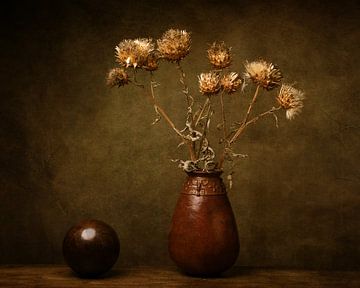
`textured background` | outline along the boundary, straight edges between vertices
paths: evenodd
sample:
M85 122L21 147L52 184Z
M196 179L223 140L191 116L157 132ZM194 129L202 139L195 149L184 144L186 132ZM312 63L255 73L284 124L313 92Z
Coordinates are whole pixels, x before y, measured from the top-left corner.
M193 94L197 96L196 75L208 69L205 53L208 44L215 40L223 40L232 47L235 57L233 69L243 73L242 62L262 57L280 65L287 82L294 82L306 92L307 98L303 115L290 122L280 116L278 130L270 117L251 128L237 145L237 151L250 155L236 167L235 187L229 194L237 220L242 245L238 265L358 269L360 264L360 202L359 141L360 137L359 58L359 7L357 1L317 4L312 1L273 1L269 4L258 1L185 1L181 4L171 1L82 1L16 1L1 10L2 30L0 152L0 263L62 263L61 244L66 230L79 220L88 217L101 219L111 224L118 232L123 246L119 264L170 264L167 253L167 232L177 196L185 176L169 159L183 155L176 148L178 140L163 122L151 127L154 114L137 87L110 89L104 85L106 72L114 66L114 48L121 39L151 36L157 39L168 28L175 27L192 31L193 49L184 64ZM180 92L175 67L164 62L156 77L163 84L158 91L161 101L179 126L183 123L184 99ZM234 120L239 118L250 96L238 95L226 98L226 105ZM273 98L265 95L259 102L258 111L273 105ZM140 75L140 81L148 81L147 76Z

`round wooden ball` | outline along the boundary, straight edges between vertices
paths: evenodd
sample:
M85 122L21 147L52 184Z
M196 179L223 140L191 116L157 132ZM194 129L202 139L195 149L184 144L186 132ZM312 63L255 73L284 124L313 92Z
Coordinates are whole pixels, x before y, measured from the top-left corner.
M118 237L114 229L107 224L99 220L89 219L90 220L85 220L70 228L65 237L63 243L63 255L66 262L72 270L82 277L89 278L97 277L110 270L115 263L119 255L120 245Z

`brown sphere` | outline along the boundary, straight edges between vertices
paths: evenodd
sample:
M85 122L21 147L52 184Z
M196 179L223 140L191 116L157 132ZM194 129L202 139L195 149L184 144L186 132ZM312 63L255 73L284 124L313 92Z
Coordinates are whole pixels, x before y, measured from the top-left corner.
M63 241L63 255L66 262L72 270L82 277L89 278L97 277L110 270L115 263L119 255L120 247L119 239L114 229L107 224L99 220L89 219L81 222L69 229Z

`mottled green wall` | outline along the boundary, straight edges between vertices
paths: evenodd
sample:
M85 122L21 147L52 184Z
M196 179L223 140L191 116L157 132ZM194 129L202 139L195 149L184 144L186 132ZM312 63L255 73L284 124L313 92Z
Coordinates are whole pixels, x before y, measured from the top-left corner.
M234 189L229 193L237 219L242 246L238 264L254 266L284 266L314 268L359 268L360 259L359 188L360 184L359 161L360 118L359 77L359 5L341 0L338 4L315 4L311 1L181 1L181 5L172 1L82 1L18 2L3 9L2 40L0 142L1 147L0 184L0 263L62 263L61 246L63 237L68 228L82 218L90 217L105 220L118 231L123 247L118 265L135 264L170 264L167 254L167 232L177 196L185 176L169 159L181 157L181 150L176 149L178 140L163 122L154 127L150 125L154 118L153 109L145 101L140 89L133 87L110 89L105 86L105 74L114 64L114 47L121 39L151 36L157 39L168 27L178 27L192 32L193 48L184 65L193 94L197 96L196 75L208 69L204 48L214 40L223 40L231 46L235 56L233 69L242 73L242 62L260 57L278 63L289 83L295 82L306 92L307 98L303 115L290 122L279 116L279 130L274 127L273 119L264 120L246 134L237 145L237 151L249 155L236 169ZM179 89L174 66L163 62L161 71L156 72L156 78L164 84L157 89L162 103L180 126L184 117L184 99ZM226 104L233 118L246 107L249 96L234 96L226 98ZM272 104L272 97L264 95L259 104L259 111ZM140 74L139 81L149 80Z

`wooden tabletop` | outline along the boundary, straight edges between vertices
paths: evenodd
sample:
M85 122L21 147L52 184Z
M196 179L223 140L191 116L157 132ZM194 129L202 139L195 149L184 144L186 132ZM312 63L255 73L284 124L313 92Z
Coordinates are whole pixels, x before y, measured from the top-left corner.
M195 278L183 275L174 267L140 267L124 268L117 270L111 271L106 277L98 279L80 279L65 266L0 266L0 287L19 287L23 288L27 287L48 288L59 287L63 288L72 287L95 287L110 288L114 287L118 288L127 287L211 287L215 288L228 287L244 287L248 288L261 287L277 287L288 288L299 287L303 288L334 287L339 288L345 287L360 288L360 271L316 271L294 270L256 269L235 268L226 273L223 277L206 279L202 278Z

